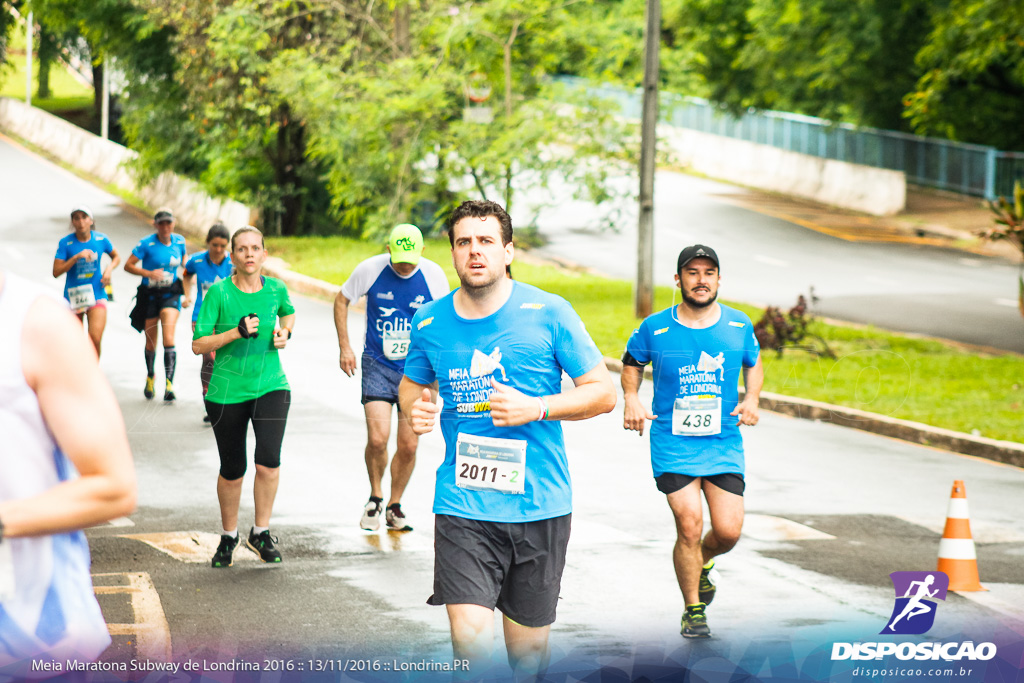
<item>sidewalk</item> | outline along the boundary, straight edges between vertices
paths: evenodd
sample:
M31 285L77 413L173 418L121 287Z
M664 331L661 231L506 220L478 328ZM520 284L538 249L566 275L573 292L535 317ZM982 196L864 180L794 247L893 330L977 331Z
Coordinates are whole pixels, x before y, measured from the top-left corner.
M812 230L850 241L894 242L948 247L1008 260L1014 263L1020 262L1021 254L1009 243L983 240L974 233L992 226L994 216L983 200L924 188L908 187L906 210L896 216L878 217L829 206L806 200L746 188L734 194L727 192L715 195L717 199L754 211L792 222Z

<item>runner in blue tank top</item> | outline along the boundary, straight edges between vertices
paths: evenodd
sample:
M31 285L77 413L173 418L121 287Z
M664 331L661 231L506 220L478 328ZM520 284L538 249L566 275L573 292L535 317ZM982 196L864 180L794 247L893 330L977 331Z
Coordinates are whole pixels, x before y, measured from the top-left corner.
M431 431L439 415L433 392L440 392L445 409L439 416L447 451L436 475L434 592L427 603L447 606L455 656L471 660L471 670L486 664L493 645L493 609L501 609L508 659L517 676L541 675L547 664L549 627L554 622L571 520L571 486L560 420L580 420L613 410L617 395L602 356L566 300L513 280L506 274L514 256L511 219L501 206L489 201L470 201L457 208L448 222L453 261L462 286L446 297L424 307L413 317L410 348L400 389L401 408L417 435ZM576 388L562 392L562 371L571 377Z
M366 295L366 319L362 365L362 400L367 426L367 442L364 454L371 491L360 521L361 529L372 531L379 529L382 512L389 530L412 531L413 523L401 508L401 497L414 470L418 438L404 419L398 418L396 451L390 466L390 496L385 508L382 480L388 465L387 445L390 436L392 408L398 401L398 388L407 356L412 316L423 306L449 292L447 278L439 265L421 256L424 244L420 229L410 224L401 224L392 229L388 241L388 252L369 258L357 266L336 297L334 313L340 351L340 367L350 378L356 370L356 357L349 340L347 322L349 304Z
M101 350L101 343L107 317L106 303L108 299L105 287L110 286L112 272L120 263L120 256L106 235L92 229L94 225L92 213L88 207L81 205L74 208L71 213L71 225L74 231L60 240L55 256L52 271L55 278L65 274L64 296L80 320L85 318L89 335L98 356ZM105 253L110 257L107 265L103 267L102 258Z
M744 455L740 425L755 426L759 418L758 403L764 377L757 340L750 319L740 311L716 302L719 284L719 259L712 248L699 244L684 248L677 259L676 282L682 293L682 303L648 317L629 339L623 359L622 384L625 399L624 428L642 433L646 420L653 420L650 433L652 467L658 489L665 494L676 521L677 535L673 558L675 570L686 608L682 618L682 636L701 639L711 636L704 610L716 594L714 558L731 550L739 539L743 521ZM642 405L637 394L646 364L653 363L654 387L653 413ZM711 527L702 540L702 491L709 507ZM746 393L743 401L738 401L738 379L742 373Z
M183 265L186 255L186 245L184 237L174 233L174 217L169 209L160 209L155 213L153 223L157 232L137 243L125 265L125 271L144 277L138 292L137 305L141 310L144 322L147 377L144 394L148 400L155 396L154 377L158 327L162 328L162 339L164 351L165 386L164 401L175 401L172 383L176 366L175 327L181 307L182 284L178 276L178 269Z
M192 317L192 328L194 332L205 293L214 283L228 278L232 274L233 264L227 254L231 233L222 223L215 223L209 230L206 240L207 250L194 254L186 261L182 278L184 294L183 307L188 309L193 302L192 292L194 283L198 283ZM202 394L206 396L215 361L216 352L212 351L202 355L201 376ZM209 422L209 415L204 415L203 422Z

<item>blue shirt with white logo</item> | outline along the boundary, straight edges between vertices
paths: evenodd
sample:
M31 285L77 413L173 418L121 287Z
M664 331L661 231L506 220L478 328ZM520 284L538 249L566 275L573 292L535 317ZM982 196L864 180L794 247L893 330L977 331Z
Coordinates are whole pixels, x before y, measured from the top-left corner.
M61 239L56 250L55 259L66 261L84 250L92 250L97 256L92 262L84 258L79 259L66 274L64 289L64 297L70 301L69 288L92 284L94 296L97 301L107 299L102 282L102 271L101 262L103 254L111 254L113 250L112 244L105 234L92 230L90 239L84 242L79 241L75 233L70 234Z
M230 257L225 255L222 261L219 265L212 262L207 251L194 253L185 263L185 272L196 276L197 286L197 293L192 315L192 321L195 322L198 318L204 296L211 285L218 281L226 279L231 275L233 267Z
M700 329L686 327L678 321L675 306L653 314L644 320L628 341L626 351L641 364L653 363L654 393L652 411L657 417L650 427L651 459L655 477L668 472L693 476L707 476L726 473L743 474L745 466L742 439L736 416L729 416L738 403L738 384L742 367L754 367L759 355L759 346L749 317L742 312L720 303L721 315L716 324ZM673 412L677 399L700 398L720 400L720 433L712 435L673 435Z
M412 317L424 305L443 296L449 292L447 279L439 265L423 257L413 273L406 277L400 276L390 264L390 255L385 253L369 258L358 265L341 289L342 294L353 303L365 294L367 315L364 354L401 374L405 363Z
M496 313L481 319L462 319L455 311L452 294L422 308L414 317L410 349L404 373L412 381L429 386L436 380L444 403L439 422L446 444L445 460L437 470L433 513L494 522L523 522L558 517L572 512L571 483L560 421L534 421L517 427L496 427L490 416L491 379L534 397L560 393L563 369L571 378L578 378L602 363L602 357L572 306L561 297L516 281L509 299ZM526 442L523 494L461 487L456 484L458 475L469 468L456 466L456 450L460 435Z
M169 275L165 281L158 283L151 283L147 277L143 278L142 284L155 287L167 287L171 285L178 279L177 270L185 261L186 253L186 242L184 237L172 232L170 245L164 245L155 233L141 240L131 252L140 260L142 270L153 270L162 269Z

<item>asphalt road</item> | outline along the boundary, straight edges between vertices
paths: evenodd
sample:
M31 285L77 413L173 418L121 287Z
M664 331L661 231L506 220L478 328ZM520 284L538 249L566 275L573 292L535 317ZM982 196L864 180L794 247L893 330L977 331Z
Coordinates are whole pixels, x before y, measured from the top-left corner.
M991 639L1009 652L1018 650L1024 629L1024 532L1019 511L1024 470L829 425L766 414L757 428L747 429L747 519L743 540L717 564L723 580L708 617L716 638L702 643L683 642L678 630L682 603L670 563L674 534L670 512L651 480L647 439L621 430L621 403L613 414L564 426L575 490L573 529L553 642L553 671L564 680L577 680L600 668L605 681L679 675L684 666L709 681L742 672L767 678L814 665L810 678L847 680L855 662L829 662L826 654L835 640L876 640L893 607L892 570L933 570L952 481L965 479L985 593L951 594L941 606L928 639ZM119 271L101 362L124 412L139 475L139 509L128 519L88 531L99 598L115 641L104 662L151 666L164 661L262 666L265 681L302 673L304 680L419 680L431 674L395 672L395 667L452 661L445 610L424 604L432 589L432 472L444 452L438 433L422 439L418 466L403 503L416 528L408 534L362 532L356 527L367 490L363 460L364 431L357 379L340 373L330 304L298 296L295 337L283 357L294 396L284 448L281 485L273 520L285 561L280 567L265 566L241 548L231 569L215 570L208 566L219 525L215 494L217 459L212 433L202 422L197 358L188 353L188 316L178 325L177 403L144 400L143 340L126 322L136 279ZM0 139L0 265L60 292L49 272L57 242L68 230L67 211L85 201L124 257L149 230L144 219L121 207L116 198ZM251 470L243 497L240 525L247 528L252 519ZM361 320L354 314L349 324L354 342L361 336ZM371 671L338 675L341 666L369 667ZM956 680L984 680L984 668ZM142 671L119 676L155 680ZM490 676L508 675L499 662ZM229 680L228 674L206 673L213 680Z
M1024 322L1017 309L1017 264L912 240L901 242L850 241L735 205L728 199L748 193L744 189L679 173L658 171L655 189L654 271L656 284L671 286L679 249L694 242L712 246L721 257L722 297L762 305L789 307L812 289L818 298L814 312L827 317L1024 353ZM539 211L537 222L549 244L537 253L565 258L617 278L636 279L637 221L634 205L627 204L615 222L617 230L596 230L598 211L583 201L561 201ZM516 220L529 220L537 210L525 205ZM541 193L533 193L520 200L524 205L543 200Z

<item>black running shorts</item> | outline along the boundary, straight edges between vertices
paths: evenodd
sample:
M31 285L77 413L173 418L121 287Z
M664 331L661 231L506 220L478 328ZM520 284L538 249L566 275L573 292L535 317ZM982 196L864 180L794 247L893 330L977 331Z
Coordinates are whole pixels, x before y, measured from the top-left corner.
M739 496L743 496L745 489L745 482L742 474L735 473L725 473L700 477L721 489ZM674 473L664 473L655 478L658 490L668 495L685 487L698 477Z
M549 519L519 523L487 522L440 514L435 516L435 549L434 594L426 601L432 605L459 604L475 604L491 609L498 608L507 618L520 625L537 628L553 624L555 617L571 524L571 514Z

